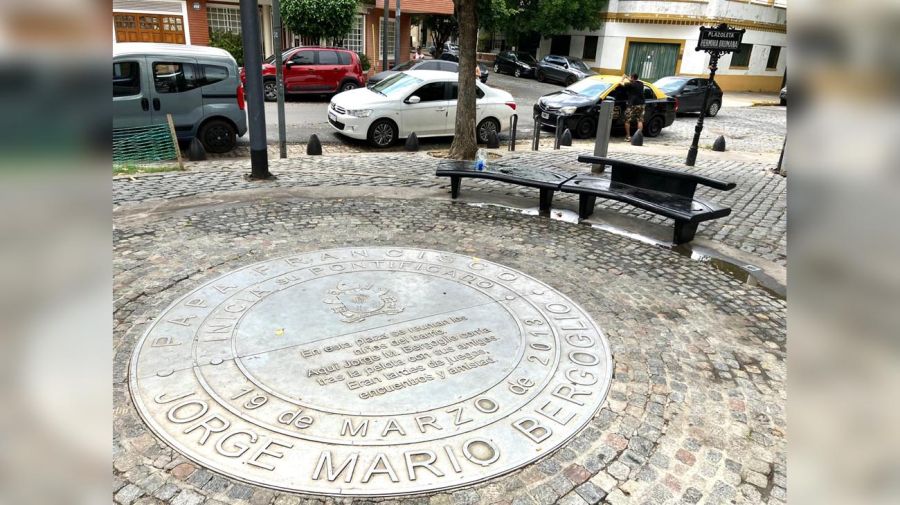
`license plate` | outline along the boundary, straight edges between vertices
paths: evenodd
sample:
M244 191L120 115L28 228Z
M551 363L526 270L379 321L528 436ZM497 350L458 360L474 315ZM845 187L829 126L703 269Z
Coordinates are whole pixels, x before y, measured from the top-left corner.
M541 112L541 117L544 119L549 119L549 113L545 112L543 112L542 114Z
M336 115L332 113L328 113L328 116L329 120L334 121L336 121L337 120Z

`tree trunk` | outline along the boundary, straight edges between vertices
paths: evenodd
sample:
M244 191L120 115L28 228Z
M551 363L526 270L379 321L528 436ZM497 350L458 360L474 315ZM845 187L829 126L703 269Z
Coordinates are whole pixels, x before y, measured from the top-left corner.
M474 160L477 152L475 125L476 115L476 78L475 73L476 57L477 21L476 4L477 0L454 0L459 28L459 76L457 108L455 123L455 135L448 154L451 159L464 160Z

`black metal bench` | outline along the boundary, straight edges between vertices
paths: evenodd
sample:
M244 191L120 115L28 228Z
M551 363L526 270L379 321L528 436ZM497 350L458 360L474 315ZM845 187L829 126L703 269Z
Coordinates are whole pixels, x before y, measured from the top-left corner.
M436 176L451 177L451 196L454 200L458 197L462 178L466 177L495 180L539 189L539 208L541 213L549 213L554 192L560 189L562 183L574 177L576 174L559 171L551 171L532 168L512 167L490 164L483 170L476 170L472 161L446 161L440 163L436 171Z
M610 178L587 175L579 175L560 183L560 192L579 194L579 217L585 219L593 213L597 196L624 202L634 206L675 220L673 243L679 244L691 241L700 222L728 216L732 209L701 201L693 197L698 184L726 191L733 189L735 184L692 174L647 166L606 158L591 156L579 156L578 162L611 166Z

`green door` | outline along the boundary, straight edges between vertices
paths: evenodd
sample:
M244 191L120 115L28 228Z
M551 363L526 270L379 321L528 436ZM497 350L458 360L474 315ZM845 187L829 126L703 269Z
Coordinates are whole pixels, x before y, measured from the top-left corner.
M651 83L662 77L675 75L676 66L680 44L633 42L629 46L626 68L626 74L638 73L640 79Z

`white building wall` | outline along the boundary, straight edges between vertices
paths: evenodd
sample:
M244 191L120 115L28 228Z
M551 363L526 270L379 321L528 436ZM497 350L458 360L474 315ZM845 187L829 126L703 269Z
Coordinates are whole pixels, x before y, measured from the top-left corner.
M673 19L686 18L696 18L696 24L656 24L636 22L606 21L598 31L571 31L570 56L582 57L585 35L599 35L597 55L594 59L584 58L589 66L608 72L621 72L625 65L627 40L650 39L655 42L679 44L683 43L679 72L685 74L702 75L708 73L709 57L708 53L695 51L701 23L712 19L726 19L786 25L786 9L773 7L764 0L716 0L702 1L630 0L610 0L606 11L613 15L629 14ZM731 55L724 55L719 62L719 75L728 76L779 77L785 74L787 37L786 33L747 29L742 42L754 45L748 69L730 69ZM765 69L771 46L783 47L776 69L772 70ZM546 38L541 40L538 59L550 53L551 40Z

